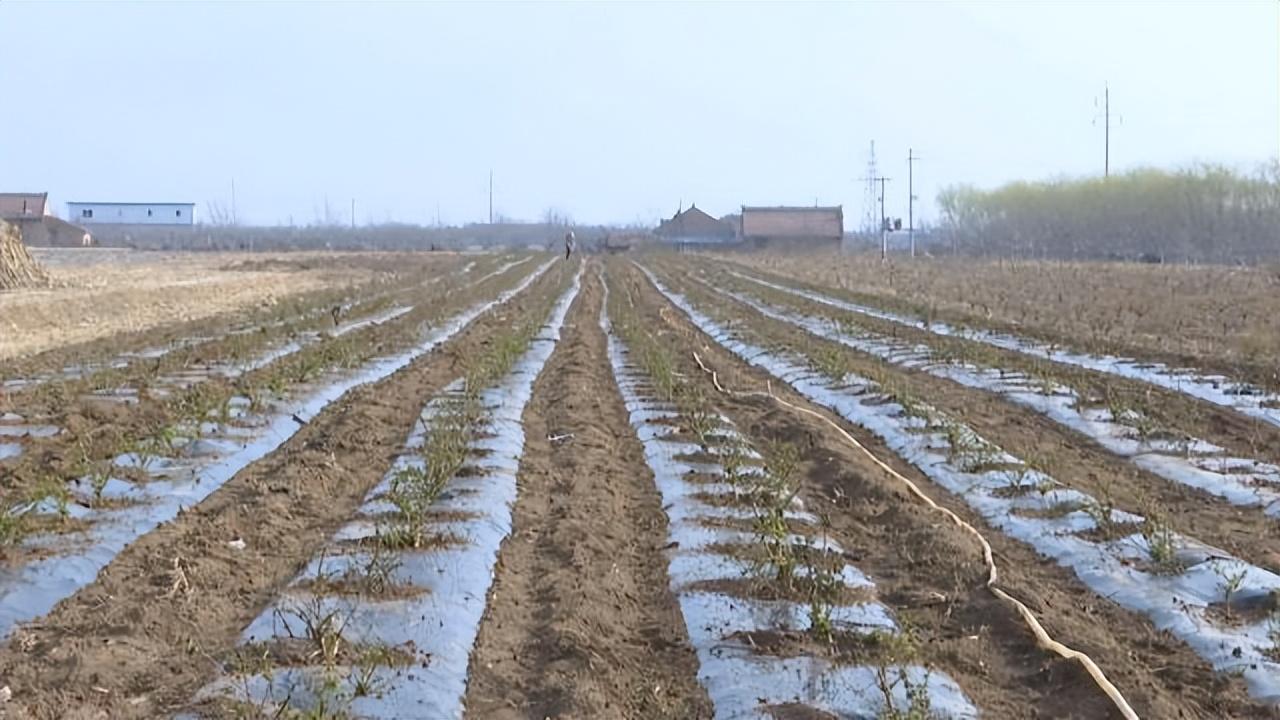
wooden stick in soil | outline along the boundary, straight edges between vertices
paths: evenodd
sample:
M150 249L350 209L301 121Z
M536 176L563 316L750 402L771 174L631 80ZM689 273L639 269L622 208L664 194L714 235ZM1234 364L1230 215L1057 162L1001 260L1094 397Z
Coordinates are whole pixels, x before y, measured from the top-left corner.
M933 510L944 514L959 527L975 537L982 547L984 562L988 570L988 577L985 585L992 594L1002 601L1013 606L1031 630L1039 646L1064 658L1079 662L1098 686L1108 697L1126 720L1138 720L1138 716L1120 692L1107 678L1099 666L1086 654L1062 644L1051 637L1027 606L997 586L998 574L991 546L981 532L948 509L936 503L913 482L881 460L836 423L821 413L792 404L773 393L771 384L767 384L768 392L748 392L725 389L720 383L716 371L707 367L695 351L693 357L700 368L710 376L716 389L723 394L741 398L764 397L791 411L811 416L831 427L848 443L865 455L888 475L906 486L912 494Z

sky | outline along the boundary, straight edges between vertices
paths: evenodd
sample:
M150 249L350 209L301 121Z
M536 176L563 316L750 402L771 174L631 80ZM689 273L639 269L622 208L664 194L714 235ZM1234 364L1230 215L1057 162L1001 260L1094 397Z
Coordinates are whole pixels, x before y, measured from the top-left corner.
M1143 166L1182 168L1206 160L1248 170L1280 155L1280 1L1243 1L730 3L42 3L2 0L0 9L0 83L9 90L0 112L0 191L48 191L60 215L67 201L191 201L205 220L232 212L241 224L349 222L353 199L356 222L467 223L487 220L491 170L495 214L535 221L552 209L581 223L651 223L693 203L718 216L744 205L842 204L850 230L863 220L869 143L874 140L888 215L907 216L907 151L913 152L917 219L934 220L938 189L960 182L990 188L1006 182L1101 174L1104 133L1095 102L1111 87L1111 170Z

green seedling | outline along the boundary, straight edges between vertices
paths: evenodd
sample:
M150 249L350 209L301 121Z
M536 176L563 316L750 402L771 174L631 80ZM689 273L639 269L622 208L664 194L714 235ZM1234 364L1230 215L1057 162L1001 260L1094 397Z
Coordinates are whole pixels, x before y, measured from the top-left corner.
M932 703L928 683L929 676L927 672L923 681L918 683L912 682L906 668L890 668L880 665L877 669L877 684L884 700L884 706L878 715L876 720L934 720L935 716L932 710ZM903 687L907 702L907 708L899 708L894 698L894 690L899 684Z
M850 371L847 359L839 349L826 345L818 345L808 355L811 366L815 370L834 382L838 383L843 381Z
M378 679L377 674L379 670L394 665L397 659L394 652L391 648L381 645L363 648L349 678L353 697L364 697L378 694L385 687L385 682Z
M15 509L7 509L0 512L0 547L10 547L19 543L26 534L25 513Z
M720 464L727 482L736 487L744 482L743 469L748 466L748 450L745 440L734 433L722 446L720 458Z
M1223 601L1224 609L1227 620L1231 621L1231 598L1241 587L1248 572L1248 566L1239 561L1234 561L1229 568L1225 567L1220 563L1215 562L1213 569L1220 579L1219 587L1223 594Z
M1163 514L1156 510L1148 512L1142 528L1142 533L1147 542L1148 554L1153 566L1158 573L1170 575L1181 573L1185 568L1177 557L1178 546L1176 536L1172 528Z
M792 486L791 477L798 463L798 453L790 446L777 444L771 450L763 472L757 478L751 495L755 519L754 523L756 534L764 549L765 566L773 569L775 581L789 587L792 583L797 562L796 551L791 542L789 526L786 519L786 513L799 489Z
M823 642L830 643L834 637L834 627L832 619L832 611L844 586L839 575L841 562L838 558L830 557L825 553L810 552L803 555L809 580L808 594L810 633ZM829 522L824 516L822 524L825 538Z
M39 502L47 498L52 501L61 520L65 522L69 517L69 505L71 498L71 494L65 483L55 476L50 475L43 478L32 491L32 502Z
M1103 483L1100 494L1100 499L1093 499L1085 504L1082 509L1091 517L1102 536L1109 539L1116 537L1120 529L1114 518L1116 510L1112 489L1110 483Z

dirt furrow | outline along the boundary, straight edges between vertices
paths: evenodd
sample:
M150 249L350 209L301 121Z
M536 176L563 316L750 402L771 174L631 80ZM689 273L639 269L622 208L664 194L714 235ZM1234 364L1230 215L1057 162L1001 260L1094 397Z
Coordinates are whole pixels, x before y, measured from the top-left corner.
M652 477L643 460L643 449L633 432L608 364L604 335L595 322L602 303L600 283L589 269L585 286L565 328L563 339L539 381L524 420L528 431L512 534L503 546L487 612L471 661L467 706L469 718L611 717L642 718L709 718L709 701L696 682L697 661L685 635L679 609L669 589L662 548L666 541L666 522Z
M1103 718L1116 716L1110 704L1077 665L1039 650L1021 620L983 587L984 574L978 546L939 517L911 501L899 486L814 419L792 414L769 402L717 397L718 407L754 438L785 441L801 450L802 492L818 502L811 509L829 520L833 534L880 588L880 597L918 633L924 658L952 675L989 717ZM928 490L933 498L987 533L1001 570L1001 587L1031 606L1052 636L1091 655L1144 718L1277 718L1275 711L1250 699L1242 681L1221 675L1170 634L1156 629L1145 619L1091 593L1071 572L1041 557L1029 547L993 531L961 501L935 485L869 433L812 404L773 377L744 363L697 329L633 268L618 265L613 268L643 307L650 325L659 328L688 356L678 370L691 378L702 374L690 355L694 351L720 372L721 383L737 389L764 390L767 382L781 398L832 418L881 459ZM704 378L708 394L716 392Z
M182 706L200 686L214 676L244 627L276 596L386 472L426 399L457 376L459 361L489 343L491 338L539 303L518 298L481 316L454 338L384 380L355 389L314 418L277 451L244 469L206 500L127 547L93 581L38 622L19 629L0 653L0 677L14 691L13 704L34 718L90 717L137 718L160 716ZM562 266L537 281L527 292L541 298L561 290L571 274Z

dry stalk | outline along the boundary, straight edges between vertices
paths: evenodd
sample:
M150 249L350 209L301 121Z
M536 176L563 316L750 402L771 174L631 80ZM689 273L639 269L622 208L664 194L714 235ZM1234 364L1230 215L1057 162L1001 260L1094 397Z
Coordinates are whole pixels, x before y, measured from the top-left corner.
M191 584L183 566L187 563L179 556L174 556L172 563L172 568L169 572L171 580L171 585L169 589L162 597L165 599L171 599L181 595L185 597L189 595L191 591Z

